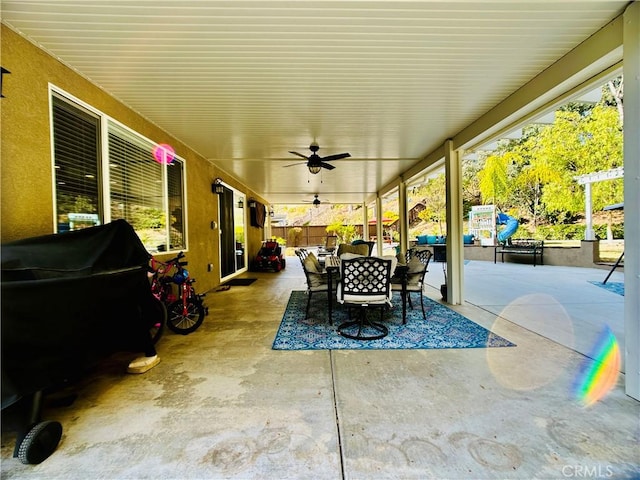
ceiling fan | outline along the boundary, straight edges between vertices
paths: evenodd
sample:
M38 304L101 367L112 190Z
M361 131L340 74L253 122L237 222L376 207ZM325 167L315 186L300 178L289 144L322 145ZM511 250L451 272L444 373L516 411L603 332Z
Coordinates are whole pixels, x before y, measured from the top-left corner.
M326 156L327 157L321 157L316 153L320 148L316 142L313 142L309 148L313 154L307 156L291 150L289 153L299 156L307 160L306 165L310 173L315 174L319 173L322 168L330 170L334 169L336 167L326 162L347 158L351 156L349 153L344 153ZM285 166L288 167L299 164L291 164Z
M322 202L318 197L319 197L318 194L315 194L313 200L303 200L304 203L310 203L314 205L314 207L318 207Z

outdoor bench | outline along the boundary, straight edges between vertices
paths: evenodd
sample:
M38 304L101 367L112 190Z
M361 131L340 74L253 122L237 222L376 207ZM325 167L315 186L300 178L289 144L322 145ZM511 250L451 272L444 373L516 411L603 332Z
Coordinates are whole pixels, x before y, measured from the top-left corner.
M525 255L533 255L533 265L536 266L536 257L539 256L540 264L543 265L543 260L544 240L525 239L511 239L509 243L502 245L502 244L495 247L494 256L494 265L497 261L497 254L500 253L502 262L504 264L504 254Z

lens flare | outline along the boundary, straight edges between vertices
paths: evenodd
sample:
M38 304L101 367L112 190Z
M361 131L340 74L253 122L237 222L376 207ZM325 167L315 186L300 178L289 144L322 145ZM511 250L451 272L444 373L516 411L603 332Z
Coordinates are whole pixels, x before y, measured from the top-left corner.
M154 158L158 163L163 164L168 164L172 163L175 157L175 152L172 146L167 144L157 144L153 149L153 154Z
M621 355L619 346L615 336L607 326L601 334L592 351L588 358L584 361L579 375L574 385L574 393L577 399L581 401L585 406L590 406L603 398L616 384L620 369L621 363Z
M557 366L562 362L560 352L555 349L541 352L538 342L524 341L515 341L518 345L516 349L486 349L486 356L489 368L497 381L506 388L519 391L531 391L542 388L546 385L553 383L564 371ZM555 332L562 332L562 340L569 348L573 348L575 341L573 322L571 317L561 303L553 295L537 293L517 297L500 311L492 325L491 331L513 340L511 331L514 323L534 331L538 328L543 328L541 334L553 340ZM543 326L536 326L540 315L544 316L553 327L553 331ZM532 306L536 306L536 315L530 315L526 313ZM531 368L531 362L535 362L537 368ZM520 361L525 357L530 361ZM519 319L514 321L508 319Z

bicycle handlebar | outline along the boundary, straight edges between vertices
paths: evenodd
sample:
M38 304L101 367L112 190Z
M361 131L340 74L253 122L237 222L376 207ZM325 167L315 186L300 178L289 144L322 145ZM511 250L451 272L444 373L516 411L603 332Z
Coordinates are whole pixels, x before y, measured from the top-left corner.
M166 267L173 265L181 267L188 265L188 262L180 262L179 260L185 256L184 252L180 251L177 256L164 262L160 261L156 259L152 256L151 258L152 266L147 267L149 272L154 273L158 271L155 267L156 264Z
M166 262L168 264L174 263L176 264L180 264L179 260L185 256L185 255L183 251L180 251L177 255L177 256L171 259Z

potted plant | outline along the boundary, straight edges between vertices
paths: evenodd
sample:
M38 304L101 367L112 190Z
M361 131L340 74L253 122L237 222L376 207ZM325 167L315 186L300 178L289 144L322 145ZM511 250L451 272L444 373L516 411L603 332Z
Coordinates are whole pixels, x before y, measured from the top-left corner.
M442 297L443 301L447 301L447 264L446 262L442 262L442 266L444 277L444 283L440 285L440 290Z

